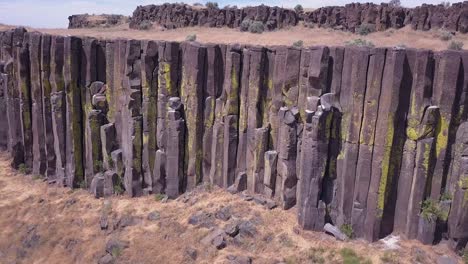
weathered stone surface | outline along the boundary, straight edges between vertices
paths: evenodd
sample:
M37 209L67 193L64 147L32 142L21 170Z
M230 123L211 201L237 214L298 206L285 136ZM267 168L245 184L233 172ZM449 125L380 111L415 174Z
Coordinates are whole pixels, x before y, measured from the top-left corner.
M51 65L52 51L51 53L52 36L43 34L41 41L41 52L40 56L41 60L41 70L42 102L43 110L44 132L45 140L46 156L46 160L47 166L46 175L48 179L54 179L56 172L56 158L54 146L54 136L53 132L52 111L51 99L52 87L51 78L52 72Z
M264 194L269 197L273 197L276 184L277 168L278 153L275 151L266 151L264 155L264 176L263 180L264 190Z
M186 177L184 185L187 190L193 189L197 183L200 183L202 178L202 151L203 127L203 104L204 76L206 53L206 49L198 44L190 42L184 45L182 58L184 66L182 71L180 97L184 108L186 128L185 153L185 159L187 160L186 169Z
M65 185L71 187L77 187L83 184L84 180L83 153L84 153L83 144L83 125L82 120L83 116L81 106L81 93L79 85L81 49L82 41L76 37L64 37L64 64L63 68L64 78L64 90L66 94L66 109L65 113L66 127L66 140L65 144L66 148L65 153L66 160L65 169Z
M184 167L183 167L185 144L184 145L185 133L185 121L182 117L182 113L178 110L171 108L168 109L167 132L168 130L167 139L167 150L165 167L166 169L166 187L165 192L169 198L174 198L178 197L182 189L184 178Z
M371 179L372 155L373 150L379 104L379 98L381 94L382 79L385 61L385 49L379 48L370 50L369 58L369 62L366 87L362 117L361 131L359 137L359 150L356 167L356 175L353 200L353 205L351 215L351 223L355 236L362 237L366 228L364 224L367 206L367 198Z
M112 160L112 152L118 148L118 142L117 142L115 125L112 123L107 123L109 124L102 125L100 128L100 140L102 148L101 153L102 151L102 157L103 169L109 170L110 169L115 169L115 165Z
M280 124L278 148L277 175L275 192L275 196L279 199L283 209L288 209L296 204L297 174L296 175L297 141L297 128L295 119L290 110L286 107L282 107L278 113L281 124ZM292 116L293 118L288 118L288 116Z
M142 67L141 79L142 83L142 94L143 100L142 104L143 122L143 149L142 166L144 181L144 188L152 190L154 186L153 181L157 146L156 137L156 130L158 113L157 110L158 78L158 44L152 41L142 42L142 49L143 49L141 57Z
M306 115L313 115L313 117L305 119L304 130L302 134L302 148L299 160L298 187L298 222L303 228L311 230L321 230L325 222L325 207L319 205L324 202L321 200L322 186L322 181L326 174L328 154L328 146L330 134L330 128L332 117L332 112L322 110L320 106L318 111L314 114L306 109Z
M339 240L344 241L348 240L348 237L340 231L340 229L328 223L323 227L323 229L324 231L331 234L336 238Z

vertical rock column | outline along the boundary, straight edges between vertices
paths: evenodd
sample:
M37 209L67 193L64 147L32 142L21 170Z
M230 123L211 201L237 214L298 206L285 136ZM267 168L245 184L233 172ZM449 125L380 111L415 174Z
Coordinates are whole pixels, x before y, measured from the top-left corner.
M65 129L66 135L66 149L65 154L66 158L65 181L66 185L70 187L75 187L84 186L83 151L83 133L81 99L81 92L79 87L81 48L82 44L81 39L74 37L65 37L64 42L64 65L63 70L66 98L66 112L65 116L66 120L66 125Z
M50 96L52 129L54 141L54 151L56 158L55 172L58 185L64 185L66 162L66 135L67 131L66 114L66 98L64 77L63 73L64 59L64 38L60 36L53 36L51 39L51 53L50 68L51 72L50 79L51 87L52 91Z
M204 182L210 182L210 172L212 168L212 155L213 133L213 127L215 122L216 106L216 99L220 97L222 93L223 80L225 76L224 63L224 54L226 49L226 45L208 44L206 46L206 61L205 66L206 72L205 95L203 121L204 119L203 140L202 138L203 150L202 173ZM229 51L226 55L226 59L229 60Z
M340 103L343 114L340 126L341 132L341 150L337 160L337 175L339 183L338 197L339 211L338 219L336 224L340 226L344 224L351 224L353 201L359 152L359 145L360 133L363 119L364 103L367 85L366 80L369 57L369 50L360 48L347 47L345 51L344 63L342 75L342 89L340 95Z
M434 200L438 200L445 186L447 178L451 152L459 122L460 110L458 106L461 96L460 73L464 73L461 70L461 58L459 52L449 50L441 52L436 55L437 66L435 69L434 83L432 100L434 105L440 106L440 120L436 132L436 162L431 185L431 193L430 198Z
M33 162L32 175L45 175L47 164L46 154L45 133L43 118L43 106L42 102L43 98L41 75L41 43L42 35L37 32L32 33L27 33L29 38L29 54L30 70L31 92L31 115L32 119L33 149Z
M12 157L12 167L16 169L18 168L20 164L24 163L25 155L22 140L22 136L21 113L20 108L21 102L20 95L20 91L18 87L18 82L19 68L16 59L17 55L16 43L24 41L23 40L25 30L24 29L16 29L5 32L3 36L2 56L5 63L4 68L5 75L3 77L6 87L6 92L5 92L7 104L6 114L6 118L8 122L8 149Z
M24 39L20 42L13 42L17 45L16 48L15 61L17 65L17 88L19 92L20 102L20 113L22 142L23 146L22 147L24 151L24 165L31 170L33 167L33 144L32 127L31 104L31 92L30 69L29 46L29 35L24 34Z
M463 122L458 129L456 139L456 147L454 154L454 160L452 165L451 178L453 183L452 190L453 194L451 208L448 220L449 237L462 244L468 237L468 169L468 156L465 155L468 148L468 122Z
M167 114L167 152L166 175L166 187L165 191L169 198L176 198L181 193L184 176L184 167L185 135L185 122L182 115L183 107L180 98L176 97L169 98Z
M397 179L400 169L404 142L406 137L405 134L405 117L408 110L411 87L411 83L408 83L408 67L406 57L406 52L401 50L388 50L386 56L379 106L372 157L371 178L367 200L367 210L364 225L366 228L364 231L364 237L370 241L375 241L384 231L382 227L385 222L386 228L393 228L393 215L388 214L384 211L392 208L392 203L390 202L392 197L392 187ZM382 221L386 220L390 222Z
M278 148L277 173L275 192L275 197L278 198L283 209L288 209L294 206L296 203L297 177L296 172L297 144L297 112L295 113L286 107L282 107L278 113L280 120Z
M130 40L127 43L125 74L123 78L124 84L125 104L122 114L122 141L123 159L125 166L125 170L124 183L127 194L131 196L139 196L143 194L142 164L143 138L143 120L142 113L141 68L141 45L140 41Z
M82 39L80 74L80 85L83 127L84 143L84 151L83 155L84 159L84 169L86 186L89 186L94 176L99 171L95 171L95 162L97 166L98 160L94 160L97 153L93 153L93 141L96 140L100 141L101 140L91 137L97 133L91 130L96 129L96 127L92 128L91 125L98 125L97 123L98 114L95 112L91 118L91 112L93 111L92 100L93 93L90 89L91 84L96 81L97 77L96 71L97 63L97 40L95 39L86 37Z
M51 76L51 45L52 37L49 35L42 35L41 48L41 71L42 93L43 118L45 139L46 155L47 168L46 173L47 178L53 180L55 179L56 171L56 158L54 146L54 138L52 116L51 93L52 93Z
M158 81L157 116L157 149L155 160L153 186L153 193L159 193L164 192L166 185L166 149L167 151L166 139L168 135L166 123L167 113L167 104L170 97L178 96L179 92L178 86L179 74L179 44L175 42L160 42L158 45Z
M247 94L248 100L246 109L248 112L248 116L246 122L246 154L245 154L247 173L247 182L248 190L253 193L259 191L259 189L255 189L255 186L260 186L263 182L263 176L259 177L255 177L255 171L258 171L259 159L255 160L256 153L257 144L256 139L260 139L262 137L255 136L258 134L257 129L262 127L262 120L264 108L263 107L264 84L265 64L265 49L261 47L251 47L248 52L250 53L250 57L248 79L248 86L242 87L247 90ZM263 152L260 157L263 157Z
M224 121L223 172L222 171L224 187L230 186L235 183L236 173L236 162L238 139L239 101L240 83L241 75L241 52L239 46L230 46L227 47L223 88L224 100L225 100L223 109Z
M142 73L141 77L142 83L142 90L143 100L142 104L143 122L143 158L142 162L143 176L143 186L145 193L152 193L154 185L153 180L154 175L153 173L155 162L157 147L156 137L157 125L157 106L158 84L158 80L157 76L158 72L158 46L156 42L150 41L141 42L143 51L141 56L142 68Z
M361 128L359 138L359 150L356 168L356 177L354 189L353 205L351 219L351 223L354 233L358 237L363 237L365 228L364 224L367 207L367 198L371 179L372 159L374 144L376 125L378 117L379 101L381 90L383 73L385 62L386 49L381 48L371 49L367 77L367 87L364 100L364 105Z
M432 177L433 169L433 165L435 164L433 148L434 135L439 117L439 112L437 107L429 107L432 93L432 81L434 66L434 61L432 52L428 51L415 51L413 80L406 132L407 137L404 148L401 172L398 183L398 194L395 213L394 231L401 233L410 239L416 239L421 209L421 204L427 195L426 188Z
M185 144L185 154L186 178L184 184L187 190L192 190L202 179L202 171L203 147L202 143L204 126L203 125L204 92L205 76L205 65L206 49L199 44L186 41L182 59L183 63L181 80L180 97L184 106L185 120L187 127Z
M322 230L325 223L326 207L325 203L321 200L322 188L322 182L326 174L328 158L328 148L330 133L330 129L332 118L332 113L331 109L324 109L320 105L316 112L309 110L305 110L304 129L302 136L302 149L299 160L298 207L298 222L304 229L315 230Z

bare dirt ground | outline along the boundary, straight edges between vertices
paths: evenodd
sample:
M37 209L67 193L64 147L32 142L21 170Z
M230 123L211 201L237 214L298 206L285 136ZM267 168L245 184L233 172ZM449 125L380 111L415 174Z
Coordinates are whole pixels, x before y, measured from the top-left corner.
M339 242L324 233L301 231L296 225L295 209L284 211L277 208L269 210L263 206L216 188L201 188L174 201L160 202L154 195L140 198L116 197L105 199L96 199L84 190L72 190L49 185L37 177L27 176L10 169L8 154L0 152L0 264L19 263L96 263L106 254L106 247L116 263L242 263L229 261L235 256L252 258L253 263L409 263L435 263L438 256L447 255L459 260L445 245L425 246L415 241L400 241L401 248L393 251L386 250L381 242L371 244L358 240ZM244 223L244 227L234 239L226 234L226 248L219 250L211 244L200 242L214 230L234 223ZM102 230L101 223L108 223L107 230ZM108 247L111 243L124 246Z
M305 46L318 45L340 46L345 44L348 41L352 41L359 38L369 41L380 47L391 47L403 45L407 47L437 50L446 50L450 41L461 41L466 49L468 46L468 34L458 34L448 41L440 40L441 32L436 30L432 31L415 31L407 27L398 30L392 29L381 32L372 33L366 36L362 36L348 32L334 30L321 28L306 28L301 25L294 27L261 34L254 34L246 32L241 32L237 29L221 28L214 28L194 27L171 30L165 30L156 28L145 31L128 29L128 23L112 28L76 29L29 29L51 34L85 36L89 36L108 39L123 38L184 41L188 35L196 34L198 41L204 43L236 43L258 45L291 45L298 40L302 40ZM0 25L0 30L4 30L12 26Z

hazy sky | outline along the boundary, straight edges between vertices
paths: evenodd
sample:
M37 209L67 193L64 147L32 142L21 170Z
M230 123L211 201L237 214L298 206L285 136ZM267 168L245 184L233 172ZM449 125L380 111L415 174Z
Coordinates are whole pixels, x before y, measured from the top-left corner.
M94 0L96 1L88 0L0 0L0 23L38 27L59 28L68 26L68 16L72 14L91 13L97 14L108 13L130 15L137 5L158 4L166 2L175 2L177 1L141 0ZM295 1L281 0L262 1L256 0L234 0L230 1L224 0L216 1L222 7L228 4L235 4L239 6L263 4L274 6L294 7L298 2L305 7L317 7L335 5L343 5L350 2L374 2L378 3L386 1L338 0L319 1L317 0L299 0ZM401 0L402 5L409 7L417 6L424 2L435 4L439 3L443 0L428 0L424 1L418 0ZM185 3L206 2L198 0L184 0Z

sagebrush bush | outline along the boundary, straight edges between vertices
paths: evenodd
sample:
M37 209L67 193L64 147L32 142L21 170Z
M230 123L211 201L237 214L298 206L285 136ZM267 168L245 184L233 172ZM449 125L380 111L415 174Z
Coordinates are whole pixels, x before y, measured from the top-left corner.
M192 41L190 42L196 41L197 37L197 35L195 34L191 34L186 36L186 41Z
M375 32L376 28L375 25L371 24L362 24L356 29L356 33L358 33L360 35L367 35L373 32Z
M304 10L302 6L303 5L297 4L294 9L296 13L302 13Z
M264 24L262 22L258 21L254 21L249 27L249 32L252 33L260 34L264 32Z
M299 40L293 43L294 48L295 47L298 47L299 48L303 47L303 41L301 40Z
M451 40L453 36L451 32L444 30L440 30L439 34L439 38L444 41L447 41Z
M152 28L152 23L150 21L146 20L142 21L138 26L138 29L141 30L148 30Z
M240 31L245 32L247 32L248 31L250 26L253 22L253 21L249 19L246 19L242 21L240 25Z
M345 44L347 46L352 46L365 47L369 47L371 48L376 46L370 41L365 40L361 39L355 39L351 41L346 41Z
M463 44L464 46L463 42L459 41L451 41L448 46L448 49L453 50L462 50L463 48Z

